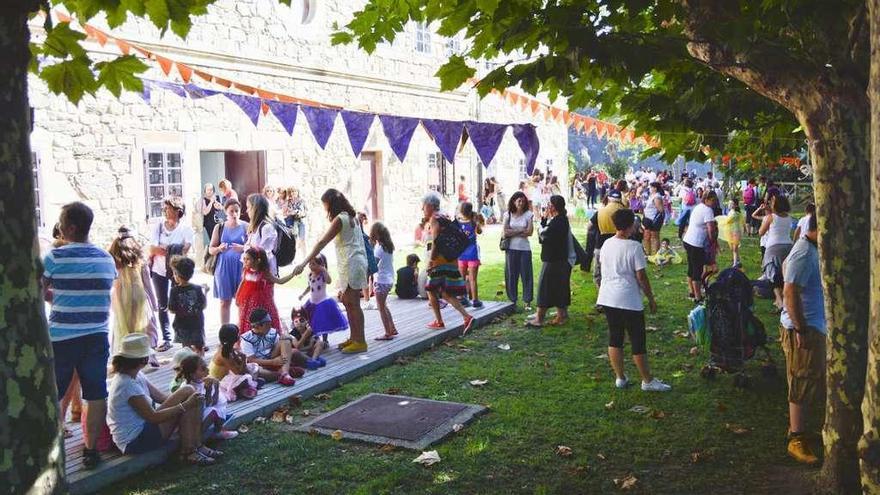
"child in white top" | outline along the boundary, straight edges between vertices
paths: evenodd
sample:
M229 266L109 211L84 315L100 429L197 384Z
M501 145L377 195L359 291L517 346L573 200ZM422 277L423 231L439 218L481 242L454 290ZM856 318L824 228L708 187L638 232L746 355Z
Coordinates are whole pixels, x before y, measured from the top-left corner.
M201 356L195 354L183 358L177 368L177 381L191 386L197 394L205 395L205 404L202 410L203 424L203 432L211 428L215 431L214 438L225 440L234 438L238 435L237 431L225 430L224 425L227 416L226 412L227 404L226 396L220 393L220 388L216 380L210 378L207 364ZM206 390L206 380L213 381L210 390Z
M375 276L374 289L377 305L385 332L382 336L376 337L378 341L392 340L398 333L391 313L387 304L387 298L394 285L395 272L393 266L393 259L394 245L387 227L380 222L375 222L370 231L370 241L374 248L374 255L378 263L379 270Z

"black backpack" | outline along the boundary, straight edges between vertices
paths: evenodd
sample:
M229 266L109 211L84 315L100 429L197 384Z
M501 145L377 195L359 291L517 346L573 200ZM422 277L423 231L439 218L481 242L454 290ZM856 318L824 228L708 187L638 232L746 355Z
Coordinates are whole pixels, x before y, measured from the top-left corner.
M467 235L461 229L460 223L456 220L450 220L444 217L438 217L437 219L440 226L440 232L434 240L440 255L449 260L457 259L464 251L470 243Z
M287 226L285 222L276 218L271 221L277 233L277 241L276 246L273 252L275 256L278 267L286 266L292 263L296 254L296 240L293 229Z

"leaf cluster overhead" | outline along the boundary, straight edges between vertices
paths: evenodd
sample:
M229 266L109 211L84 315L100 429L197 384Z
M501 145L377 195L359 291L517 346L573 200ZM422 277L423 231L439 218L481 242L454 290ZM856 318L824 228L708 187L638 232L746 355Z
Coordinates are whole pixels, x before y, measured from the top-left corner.
M355 43L370 53L379 42L390 41L412 21L430 23L441 36L463 35L464 57L452 56L437 72L443 89L457 88L471 78L475 61L488 58L502 64L484 76L476 88L484 95L494 88L518 86L533 94L546 93L552 99L566 97L569 108L598 107L603 117L619 117L623 125L661 138L663 159L671 160L680 154L689 159L704 159L706 149L762 164L797 151L805 139L789 106L762 96L734 78L724 76L718 67L695 59L688 48L700 43L727 55L739 67L771 73L778 78L853 78L867 82L868 33L863 0L730 0L722 2L705 0L412 0L371 0L332 36L335 43ZM686 22L699 22L700 37L695 39Z

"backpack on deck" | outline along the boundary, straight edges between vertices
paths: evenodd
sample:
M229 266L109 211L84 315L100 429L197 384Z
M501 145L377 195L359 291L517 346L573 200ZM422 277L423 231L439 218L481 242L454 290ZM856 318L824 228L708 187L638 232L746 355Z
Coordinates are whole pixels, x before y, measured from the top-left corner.
M434 241L441 256L449 260L458 259L468 246L470 242L467 235L461 229L460 223L456 220L450 220L444 217L438 216L437 219L440 226L440 233L435 237Z
M283 220L275 218L271 221L277 233L277 241L276 246L273 252L275 256L278 267L286 266L292 263L296 254L296 240L293 229L287 226Z

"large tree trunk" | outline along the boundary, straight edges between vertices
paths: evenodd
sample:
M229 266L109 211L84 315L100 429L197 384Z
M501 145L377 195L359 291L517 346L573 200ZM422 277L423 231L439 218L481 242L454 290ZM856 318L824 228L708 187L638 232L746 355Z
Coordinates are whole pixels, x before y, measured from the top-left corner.
M863 436L859 443L859 453L861 460L861 480L864 493L880 494L880 263L876 262L880 259L880 0L868 0L871 35L871 59L870 80L868 92L871 106L871 150L872 162L871 191L871 261L871 279L870 320L867 375L862 411L864 418Z
M27 68L30 57L28 45L27 13L37 2L13 1L0 6L0 121L0 269L0 405L0 489L5 493L51 493L63 491L63 446L58 418L58 402L52 362L52 354L38 282L39 266L37 259L33 177L29 146L30 116L27 94Z
M866 301L869 288L869 274L872 264L869 256L870 224L870 182L864 179L870 175L869 124L868 102L864 92L849 86L837 87L818 84L814 92L803 92L797 113L810 142L810 151L813 159L814 183L819 229L819 247L825 298L827 328L829 333L828 346L826 421L823 430L825 459L821 475L822 488L834 493L857 493L859 489L859 467L857 444L861 436L863 422L860 408L864 392L867 351L866 347L869 311Z

